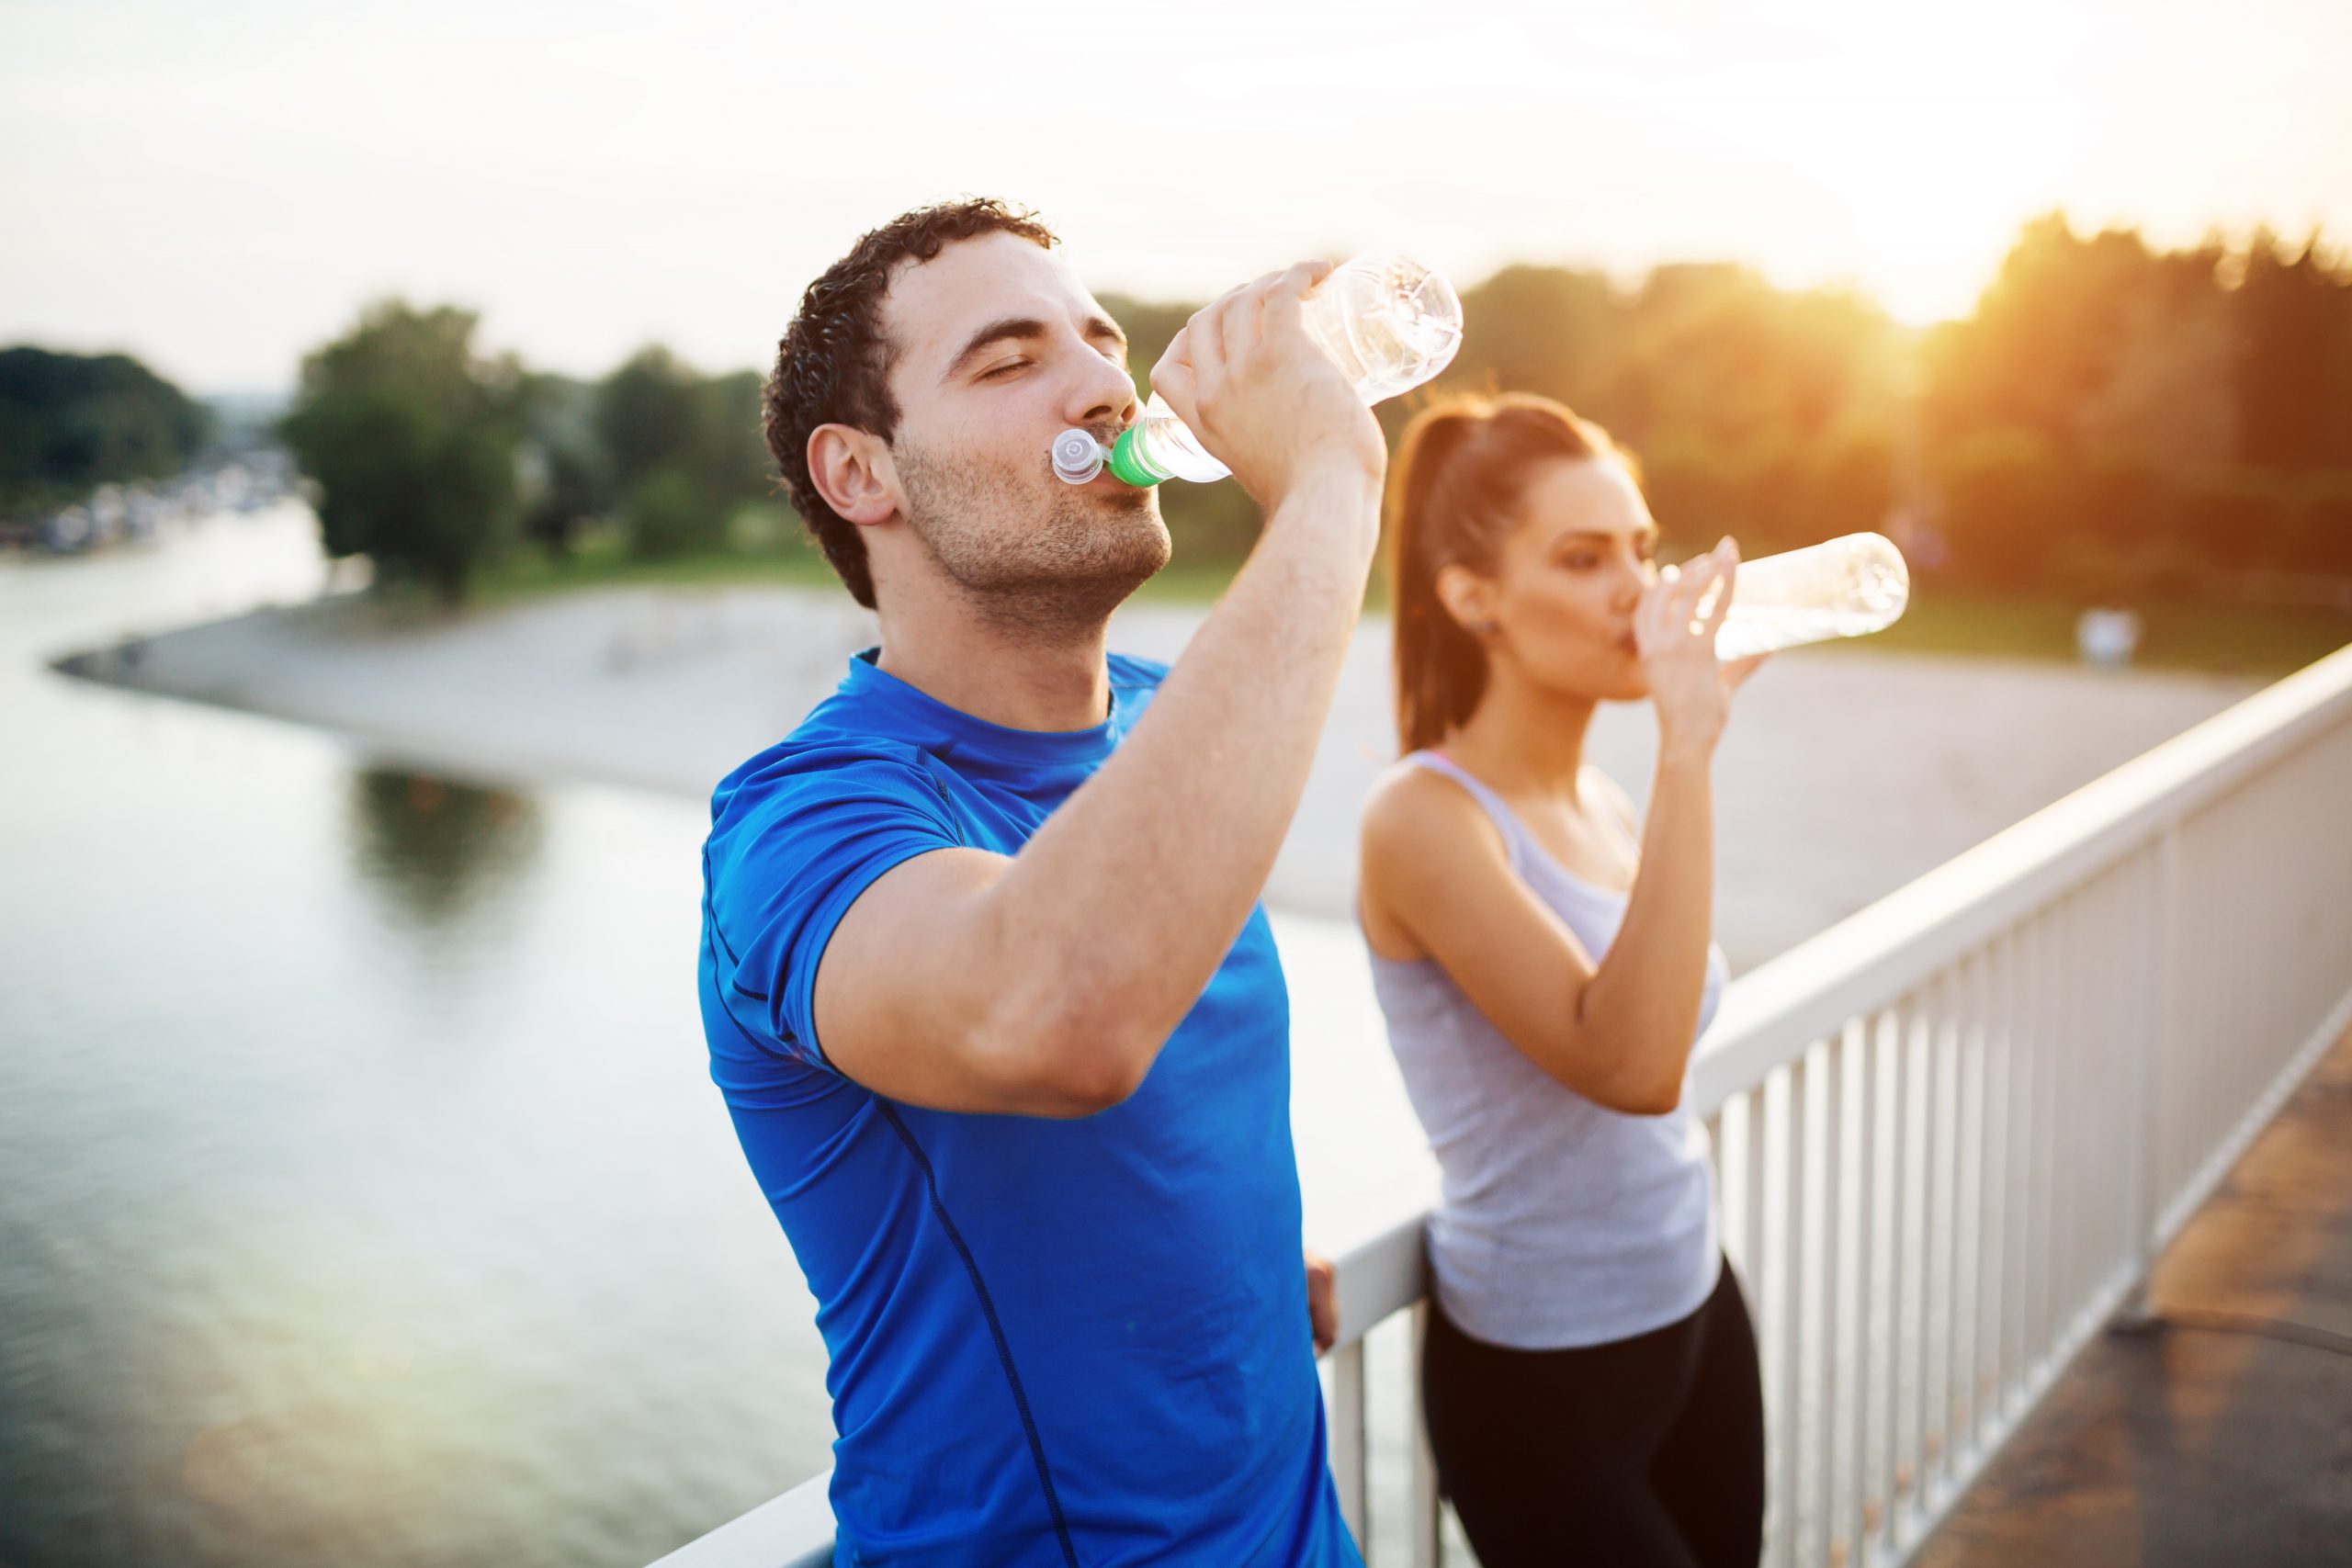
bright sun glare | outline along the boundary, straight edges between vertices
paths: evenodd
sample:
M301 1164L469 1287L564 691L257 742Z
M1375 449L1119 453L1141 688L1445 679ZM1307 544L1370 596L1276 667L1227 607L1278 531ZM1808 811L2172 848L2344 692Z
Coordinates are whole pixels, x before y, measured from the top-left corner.
M1727 148L1819 194L1817 254L1786 256L1772 270L1822 274L1846 265L1898 321L1918 325L1967 313L2025 219L2062 199L2058 176L2077 152L2084 112L2066 75L2089 30L2080 14L2062 6L2007 4L1966 8L1822 5L1798 7L1814 49L1793 59L1735 64L1707 73L1706 90L1689 95L1686 116Z

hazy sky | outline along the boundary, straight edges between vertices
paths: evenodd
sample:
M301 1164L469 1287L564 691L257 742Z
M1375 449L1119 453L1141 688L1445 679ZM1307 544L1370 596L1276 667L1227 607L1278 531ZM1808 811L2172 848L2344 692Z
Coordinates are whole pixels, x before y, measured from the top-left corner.
M2348 0L1800 0L1792 4L1227 4L1091 6L864 0L834 5L411 0L397 9L251 0L0 0L0 341L132 351L194 390L277 388L368 299L390 292L479 307L486 341L548 367L594 375L653 338L710 369L763 364L804 284L865 228L915 202L977 190L1040 207L1089 284L1161 297L1200 297L1293 258L1393 241L1417 247L1466 285L1511 258L1603 265L1629 276L1656 260L1739 258L1790 284L1855 281L1913 321L1965 312L2024 218L2062 204L2085 223L2126 220L2169 243L2261 222L2352 240L2352 12Z

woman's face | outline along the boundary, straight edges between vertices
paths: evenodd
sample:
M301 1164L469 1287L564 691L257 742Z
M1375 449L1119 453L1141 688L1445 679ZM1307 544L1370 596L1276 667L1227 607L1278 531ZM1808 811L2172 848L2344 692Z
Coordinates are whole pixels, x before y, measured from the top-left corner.
M1658 530L1626 468L1611 457L1548 461L1532 474L1521 499L1519 524L1503 542L1496 576L1458 582L1457 615L1482 636L1491 658L1514 663L1525 677L1549 691L1596 700L1636 701L1648 697L1648 687L1633 637L1634 613L1644 593L1658 579L1654 558Z

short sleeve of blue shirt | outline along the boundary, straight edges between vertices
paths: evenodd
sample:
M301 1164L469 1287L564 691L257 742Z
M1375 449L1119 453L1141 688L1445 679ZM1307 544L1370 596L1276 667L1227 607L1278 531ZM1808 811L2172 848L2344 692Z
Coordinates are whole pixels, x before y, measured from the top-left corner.
M758 770L730 778L735 809L722 812L707 844L706 924L718 998L747 1033L745 1043L831 1071L816 1032L813 1007L815 979L824 952L843 914L876 880L908 860L962 842L920 751L887 746L812 746L766 757Z

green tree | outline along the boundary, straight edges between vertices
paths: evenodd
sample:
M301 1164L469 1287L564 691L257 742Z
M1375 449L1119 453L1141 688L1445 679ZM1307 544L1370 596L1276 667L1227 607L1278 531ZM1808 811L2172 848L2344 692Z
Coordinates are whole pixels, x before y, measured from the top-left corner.
M206 438L209 422L204 409L136 360L122 355L86 356L19 346L0 350L0 515L15 515L64 503L102 484L168 478L185 468Z
M641 560L669 559L715 549L724 543L724 516L714 508L709 493L692 472L678 465L664 465L644 473L624 496L623 508L631 556Z
M742 502L775 492L775 467L763 435L763 379L758 372L746 370L705 378L695 387L693 439L689 451L691 465L702 484L729 510Z
M2352 578L2352 468L2337 468L2304 476L2300 484L2288 547L2290 559L2301 569Z
M656 344L641 349L606 377L596 390L594 428L618 489L626 493L654 469L677 461L694 445L695 434L695 391L700 377L665 347Z
M350 333L305 358L298 397L281 429L300 467L322 488L320 513L325 547L331 556L368 555L383 581L422 581L451 602L462 596L472 570L508 543L517 521L516 457L522 425L519 368L512 359L484 359L471 347L477 315L447 305L420 311L395 299L368 308Z
M2004 590L2019 590L2045 582L2076 502L2069 471L2047 437L2032 429L2014 428L1978 433L1953 444L1939 456L1936 476L1944 508L1944 525L1951 544L1953 570L1966 580Z
M2242 455L2250 464L2289 469L2352 465L2352 267L2335 264L2322 251L2316 234L2294 252L2264 231L2251 243L2235 299L2240 350L2236 378Z
M2130 230L2078 236L2061 213L2028 223L1970 319L1941 327L1927 344L1925 419L1931 462L1955 525L1956 566L2020 585L2056 575L2076 589L2130 587L2172 592L2210 591L2217 573L2256 568L2334 572L2341 557L2329 522L2341 481L2352 478L2352 268L2312 236L2297 248L2260 231L2239 252L2214 236L2183 251L2154 251ZM1996 501L2019 509L2004 518Z
M555 557L569 554L583 524L612 512L618 501L610 464L598 436L595 418L598 391L596 385L548 373L528 376L524 386L525 434L522 451L522 525L525 535Z
M772 491L771 464L761 432L762 378L751 370L706 378L666 348L655 344L640 351L608 376L595 392L594 428L617 494L633 556L654 559L725 547L729 518L740 506Z
M1558 400L1581 412L1594 413L1609 402L1628 323L1625 305L1608 278L1598 272L1512 265L1464 293L1464 343L1455 361L1441 379L1440 389L1527 391Z
M1896 360L1892 323L1867 299L1841 291L1783 292L1745 267L1724 265L1657 267L1629 302L1618 360L1596 400L1584 409L1639 449L1653 442L1694 438L1722 456L1789 446L1811 447L1840 430L1886 425L1892 418Z

